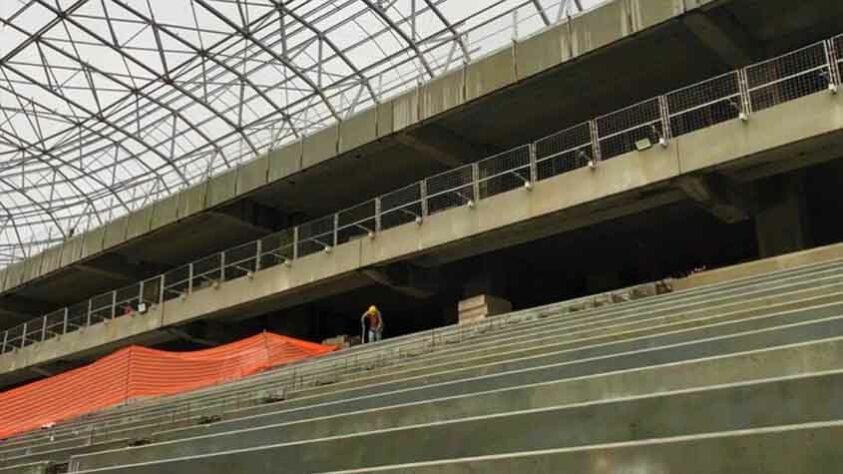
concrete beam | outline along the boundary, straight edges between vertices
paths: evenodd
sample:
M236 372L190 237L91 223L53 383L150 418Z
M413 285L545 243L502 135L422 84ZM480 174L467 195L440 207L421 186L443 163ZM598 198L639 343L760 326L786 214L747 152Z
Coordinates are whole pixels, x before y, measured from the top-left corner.
M165 328L164 331L180 339L197 344L207 347L215 347L220 345L220 342L199 337L192 335L186 330L179 328Z
M459 166L476 160L484 155L484 151L479 147L443 128L431 126L423 130L401 133L396 136L396 140L401 144L410 148L434 160L447 166Z
M260 233L271 233L286 227L290 225L290 219L288 215L276 209L265 206L249 201L239 201L233 205L223 208L210 211L213 216L220 217L233 224L247 228L252 231Z
M743 66L752 62L758 57L758 50L757 43L735 19L726 13L722 13L715 18L712 11L706 12L695 10L682 17L682 21L691 33L703 44L712 51L727 65L734 68Z
M103 255L92 260L82 263L78 263L77 268L81 271L98 275L111 279L134 283L139 281L151 275L162 273L168 269L165 267L154 263L139 261L134 261L120 254L113 253Z
M20 318L31 319L56 308L52 304L33 300L25 297L14 295L6 295L0 299L0 316L8 316L16 318Z
M362 273L378 283L399 292L419 299L428 298L436 294L440 287L440 276L437 269L419 267L404 263L395 263L382 267L361 269Z
M33 372L35 373L39 376L46 377L50 377L54 375L56 375L52 372L47 370L42 367L36 366L28 368Z
M704 175L697 174L682 176L676 180L676 185L689 197L701 207L719 219L727 223L737 223L748 219L754 214L755 204L750 192L740 190L737 185L725 176L718 174L712 174Z

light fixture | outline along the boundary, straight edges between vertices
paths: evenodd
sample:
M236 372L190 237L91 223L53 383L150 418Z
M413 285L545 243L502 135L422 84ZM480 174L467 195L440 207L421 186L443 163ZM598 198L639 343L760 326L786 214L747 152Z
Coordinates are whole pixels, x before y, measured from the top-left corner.
M325 254L330 254L332 251L332 247L330 246L324 246L324 248L323 250Z
M525 181L524 186L524 187L527 191L531 191L533 189L533 185L532 182L528 181Z
M416 216L415 221L416 224L420 226L423 222L423 220L421 216Z
M635 146L637 151L642 152L651 148L653 144L649 137L641 139L635 142Z
M292 266L292 260L290 259L285 259L284 261L284 265L289 268L290 267Z
M474 209L475 208L475 204L474 200L470 199L467 203L467 207L470 209Z
M833 94L837 94L838 90L838 85L835 83L831 82L830 84L829 82L829 91Z

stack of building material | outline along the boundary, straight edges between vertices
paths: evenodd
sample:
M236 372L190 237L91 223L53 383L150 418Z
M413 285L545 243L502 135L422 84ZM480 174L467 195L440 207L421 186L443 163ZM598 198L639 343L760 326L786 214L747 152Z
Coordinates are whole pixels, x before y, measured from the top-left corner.
M458 307L458 315L460 323L466 323L509 312L513 309L510 302L501 298L486 294L482 294L460 301Z

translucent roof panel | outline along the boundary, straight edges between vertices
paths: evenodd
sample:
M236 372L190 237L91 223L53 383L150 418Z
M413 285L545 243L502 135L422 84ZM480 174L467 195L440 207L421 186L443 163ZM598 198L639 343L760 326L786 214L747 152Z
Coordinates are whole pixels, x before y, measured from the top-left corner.
M27 257L71 235L99 225L330 124L556 22L598 2L592 0L62 0L0 0L0 266Z

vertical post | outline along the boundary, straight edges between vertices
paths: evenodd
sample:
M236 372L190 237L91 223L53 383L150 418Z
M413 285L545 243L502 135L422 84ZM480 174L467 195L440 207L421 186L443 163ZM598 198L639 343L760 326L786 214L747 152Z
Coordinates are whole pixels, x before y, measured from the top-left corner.
M41 342L44 342L46 339L47 322L48 318L46 314L45 316L42 317Z
M112 291L111 314L111 320L115 319L116 315L117 295L117 291L115 290L116 291Z
M26 338L28 327L28 322L23 323L22 333L21 348L24 348L26 344Z
M840 52L837 51L835 39L833 38L826 41L824 45L829 68L829 89L834 92L835 92L841 83L840 68L839 62L840 58Z
M471 164L472 188L473 200L476 204L480 199L480 181L479 164L476 162Z
M530 169L530 182L535 184L538 180L537 163L537 158L536 143L532 141L528 146L529 157Z
M89 327L91 325L93 300L89 299L88 301L85 327Z
M339 213L335 213L332 220L333 222L333 246L335 247L339 244L338 240L339 220Z
M161 274L160 277L159 286L158 303L159 305L163 304L164 300L165 284L165 274Z
M8 329L4 331L4 334L2 343L2 347L0 347L0 354L2 354L6 352L6 347L8 340L8 335L9 331Z
M293 258L294 260L298 259L299 247L299 226L295 226L293 230Z
M376 197L375 200L375 229L376 233L380 233L382 229L381 202L381 197Z
M668 101L666 96L658 96L660 116L662 125L663 140L668 141L673 138L672 133L670 119L670 114Z
M63 318L63 323L62 334L66 334L67 332L68 323L69 315L69 308L65 306L63 313L64 313Z
M747 72L747 68L742 68L737 72L741 101L741 120L747 121L752 112L752 106Z
M224 282L225 280L226 259L226 255L225 251L221 252L220 253L220 282Z
M145 282L143 279L139 284L138 301L137 305L138 305L137 309L139 310L140 309L140 305L144 303L145 301L144 295L145 291Z
M598 125L596 120L592 120L588 122L590 134L592 145L592 154L593 152L592 160L596 163L601 162L602 156L600 146Z
M256 242L256 253L255 270L256 272L260 270L261 269L262 249L262 244L263 240L259 238Z
M188 266L188 294L192 294L193 290L194 272L194 264L192 261Z
M427 179L421 180L419 184L420 188L421 208L422 218L426 218L428 214L427 191Z

